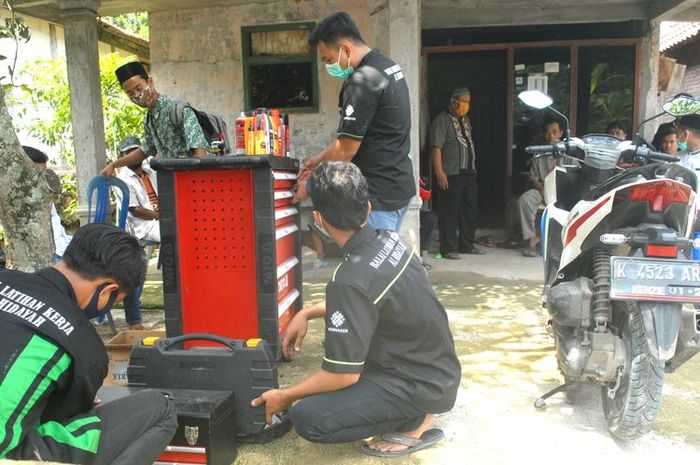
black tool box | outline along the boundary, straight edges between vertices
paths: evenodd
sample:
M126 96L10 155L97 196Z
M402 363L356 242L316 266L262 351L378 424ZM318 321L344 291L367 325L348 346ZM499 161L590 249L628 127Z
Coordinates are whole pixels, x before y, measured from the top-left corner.
M262 443L267 442L285 433L291 426L287 419L271 428L266 428L264 407L251 408L250 402L264 392L278 387L275 359L266 342L259 339L246 341L234 340L208 334L190 334L172 338L154 340L150 337L134 345L127 370L129 386L167 389L209 389L233 392L235 396L236 411L234 417L234 431L241 441ZM224 347L183 347L187 341L215 341Z
M200 463L210 465L230 465L235 460L237 453L237 442L234 430L235 394L229 391L196 390L182 389L163 389L174 402L177 414L178 428L170 444L157 459L156 464L190 464ZM98 392L98 397L105 403L127 396L144 388L126 387L110 387L104 386Z

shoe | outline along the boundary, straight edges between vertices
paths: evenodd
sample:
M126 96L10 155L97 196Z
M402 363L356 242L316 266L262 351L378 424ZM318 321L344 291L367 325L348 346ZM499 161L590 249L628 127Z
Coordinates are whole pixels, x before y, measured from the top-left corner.
M139 322L140 323L128 324L128 329L131 330L143 330L147 329L143 326L143 324Z
M478 255L482 255L486 252L482 249L475 247L472 248L463 252L463 253L468 254Z
M447 252L449 253L442 254L442 258L452 260L461 260L462 257L457 253L455 252Z
M528 244L522 251L522 255L526 257L536 257L537 255L537 251L534 246L529 246Z
M360 445L360 451L368 455L378 457L395 457L404 456L425 448L430 446L438 442L445 437L442 430L435 428L426 431L417 439L397 433L386 433L381 435L381 440L384 441L407 446L406 449L398 451L381 451L373 449L367 444Z

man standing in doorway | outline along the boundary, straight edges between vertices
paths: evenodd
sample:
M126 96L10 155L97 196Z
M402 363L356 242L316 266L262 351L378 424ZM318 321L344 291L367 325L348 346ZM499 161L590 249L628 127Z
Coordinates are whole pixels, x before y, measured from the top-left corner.
M310 34L309 44L317 49L329 75L344 82L339 99L340 121L336 138L329 146L306 162L300 176L297 200L302 200L308 197L304 184L310 173L323 160L352 162L359 167L369 184L369 196L372 207L368 223L375 229L395 231L399 230L411 199L416 193L416 188L412 163L409 157L410 145L411 112L408 89L401 67L365 43L355 23L346 12L336 12L323 19Z
M115 73L120 83L122 88L136 105L148 109L144 124L144 142L143 147L139 148L128 155L108 164L100 173L106 176L112 176L115 168L138 164L149 157L157 154L165 158L194 156L199 157L207 155L209 146L194 112L186 105L183 110L183 125L179 128L171 118L171 108L174 104L174 100L158 93L154 86L153 78L149 75L141 62L130 62L116 69Z
M471 124L468 116L471 100L470 90L466 87L459 87L454 89L450 95L448 109L440 113L434 120L431 127L431 153L437 187L434 191L440 231L440 252L444 258L457 260L461 258L458 252L472 254L484 254L483 250L474 246L477 208L477 186L475 155Z

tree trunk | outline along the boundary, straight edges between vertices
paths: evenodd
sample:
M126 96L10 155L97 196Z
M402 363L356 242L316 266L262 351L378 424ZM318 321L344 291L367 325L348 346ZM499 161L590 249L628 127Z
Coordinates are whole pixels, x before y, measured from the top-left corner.
M30 272L53 265L54 244L50 218L51 204L51 196L44 172L38 168L24 152L17 138L5 102L3 90L0 86L0 168L0 223L4 227L7 268Z

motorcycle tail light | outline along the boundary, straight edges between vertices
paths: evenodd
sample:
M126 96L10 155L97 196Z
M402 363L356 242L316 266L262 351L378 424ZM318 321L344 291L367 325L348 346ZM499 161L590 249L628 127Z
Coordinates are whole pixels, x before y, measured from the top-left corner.
M647 244L645 247L645 256L650 257L657 257L676 258L678 254L678 247L675 245L661 245Z
M620 201L647 201L650 207L652 212L661 213L672 203L688 203L690 198L691 188L689 186L669 180L660 180L652 182L629 187L620 191L616 195L616 203Z

